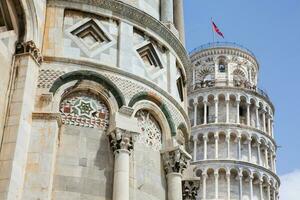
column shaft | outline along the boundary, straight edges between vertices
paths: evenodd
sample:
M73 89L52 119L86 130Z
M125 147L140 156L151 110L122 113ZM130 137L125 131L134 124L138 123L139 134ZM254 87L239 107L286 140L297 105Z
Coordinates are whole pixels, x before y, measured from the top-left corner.
M207 158L207 137L203 137L204 143L204 160L208 159Z
M202 177L203 183L202 182L203 190L203 200L206 200L206 183L207 175L205 174L204 173Z
M230 101L228 99L226 102L226 123L229 123L230 121L229 117L230 119L230 114L229 116L230 112L229 114L230 111L229 110L229 105Z
M194 104L194 126L197 126L197 113L198 109L196 108L198 108L198 104L196 101Z
M113 195L113 200L129 200L129 151L120 149L122 150L115 151L115 155L114 174Z
M259 110L258 112L259 107L256 107L256 128L260 129L259 128Z
M249 181L250 191L250 200L253 200L253 177L250 177L250 183Z
M197 159L197 139L194 139L194 156L193 161L196 161Z
M243 192L243 186L242 182L243 180L243 176L241 175L239 175L239 199L242 200Z
M207 124L207 102L203 102L204 104L204 124Z
M265 160L266 168L269 168L268 155L268 150L266 146L264 150L265 150Z
M185 46L185 34L184 21L183 4L183 0L174 0L174 21L175 27L176 27L178 31L180 36L180 40L181 40L183 45Z
M264 111L263 116L263 131L266 132L266 116Z
M218 159L218 143L219 139L218 135L215 135L215 159Z
M219 114L218 113L218 100L215 100L215 123L218 123Z
M236 122L238 125L240 122L240 114L239 109L240 103L241 102L237 101L237 109L236 107L237 111L237 114L236 119L237 117Z
M230 200L230 195L231 197L230 193L230 189L231 191L230 186L230 173L228 174L226 174L227 184L227 200Z
M219 188L218 187L218 182L219 176L216 172L215 177L215 199L217 200L218 199L218 195L219 191L218 193Z
M168 193L168 200L182 200L182 175L179 173L169 173L168 175L167 173L167 177Z
M260 165L262 165L261 160L261 155L260 144L259 143L257 144L258 150L258 165L262 166Z
M228 136L227 141L227 159L230 159L230 136Z
M237 149L238 153L238 160L241 160L241 137L239 137L237 138L238 142L237 148L239 149Z
M248 141L248 161L251 162L252 160L252 151L251 138L249 138Z
M173 0L164 0L162 1L161 2L161 21L164 22L168 23L172 23L174 22L173 9Z
M260 200L264 200L263 195L263 190L262 181L261 179L259 184L260 188Z
M250 104L247 104L247 125L250 126Z

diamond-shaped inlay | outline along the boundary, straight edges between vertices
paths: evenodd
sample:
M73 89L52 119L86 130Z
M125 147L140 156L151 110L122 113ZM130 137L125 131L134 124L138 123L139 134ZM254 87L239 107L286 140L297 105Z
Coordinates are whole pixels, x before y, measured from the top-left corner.
M161 68L163 67L160 59L158 53L157 53L153 44L149 43L148 44L141 47L137 49L137 51L139 54L144 63L148 66L152 66Z
M67 33L73 41L77 44L79 48L83 50L87 56L92 57L96 55L102 51L110 47L114 44L115 44L115 41L111 35L106 31L104 26L99 21L95 19L91 19L87 18L77 23L71 27L67 29Z

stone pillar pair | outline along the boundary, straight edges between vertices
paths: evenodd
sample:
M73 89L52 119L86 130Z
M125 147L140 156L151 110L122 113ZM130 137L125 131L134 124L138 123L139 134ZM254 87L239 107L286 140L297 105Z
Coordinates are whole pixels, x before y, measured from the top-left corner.
M129 189L130 154L133 149L135 137L137 134L134 132L126 130L120 128L116 128L115 130L110 132L108 136L109 138L111 147L114 153L115 158L114 171L113 194L113 200L129 200L129 196L130 187ZM161 152L163 160L164 168L166 173L167 183L168 196L168 200L182 200L182 173L184 169L186 169L191 158L191 156L187 153L180 147L173 148L167 149Z

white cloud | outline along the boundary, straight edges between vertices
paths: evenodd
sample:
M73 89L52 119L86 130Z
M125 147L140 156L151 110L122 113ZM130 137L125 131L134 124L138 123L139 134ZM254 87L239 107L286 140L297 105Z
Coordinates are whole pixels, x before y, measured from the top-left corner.
M280 177L281 181L280 191L279 196L280 194L280 200L299 200L300 198L300 170L296 170L296 171L283 175Z

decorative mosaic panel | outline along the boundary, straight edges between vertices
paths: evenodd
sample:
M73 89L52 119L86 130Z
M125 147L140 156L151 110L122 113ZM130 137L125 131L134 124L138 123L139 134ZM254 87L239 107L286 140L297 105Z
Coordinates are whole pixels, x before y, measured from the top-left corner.
M144 144L149 147L153 149L158 151L161 149L162 141L162 135L160 127L158 123L154 118L149 112L144 110L141 110L136 113L136 116L138 120L138 127L140 128L141 132L141 133L138 138L138 142Z
M55 70L51 69L41 69L39 73L38 82L38 88L50 88L55 80L65 73L64 71Z
M109 122L109 111L106 105L101 101L94 95L85 93L76 93L67 97L61 102L60 106L60 110L62 117L63 124L83 127L96 128L107 129Z

